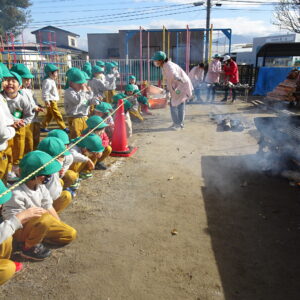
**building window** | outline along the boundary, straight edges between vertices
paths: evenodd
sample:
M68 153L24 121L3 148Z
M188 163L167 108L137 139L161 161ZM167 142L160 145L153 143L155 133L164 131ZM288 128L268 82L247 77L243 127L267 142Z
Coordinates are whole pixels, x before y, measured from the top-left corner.
M76 42L74 38L70 38L70 43L72 47L75 47L76 46Z
M107 53L107 57L110 58L119 58L120 56L119 52L119 48L108 48Z

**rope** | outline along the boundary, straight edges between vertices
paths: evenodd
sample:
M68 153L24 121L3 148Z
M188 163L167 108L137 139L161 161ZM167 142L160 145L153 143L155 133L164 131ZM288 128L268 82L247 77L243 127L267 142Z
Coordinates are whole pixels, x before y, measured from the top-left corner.
M76 145L83 140L89 135L92 133L102 124L110 117L108 115L106 118L95 127L82 136L75 142L69 147L68 147L62 152L37 169L26 177L21 180L10 187L4 192L0 194L0 198L7 194L28 180L33 176L50 164L65 153L66 152L73 148ZM120 109L120 107L124 104L120 105L112 112L112 116L113 115ZM147 87L147 85L144 89L140 90L140 92L144 91ZM131 96L128 96L122 99L127 99Z

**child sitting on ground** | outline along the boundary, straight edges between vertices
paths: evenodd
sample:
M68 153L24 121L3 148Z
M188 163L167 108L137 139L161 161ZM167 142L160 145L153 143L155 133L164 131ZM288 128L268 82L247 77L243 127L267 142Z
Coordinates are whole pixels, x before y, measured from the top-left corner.
M45 185L48 190L53 201L53 206L57 213L59 213L63 210L68 206L69 206L72 201L72 197L74 197L75 193L69 189L63 190L63 182L60 178L60 173L56 171ZM59 139L55 137L47 137L42 140L38 146L38 150L43 151L47 153L52 157L57 157L56 159L62 166L66 156L71 156L70 152L66 150L64 143Z
M136 77L134 75L130 75L129 78L129 84L133 86L134 90L139 90L139 88L137 84L136 83Z
M105 122L108 126L105 130L106 133L110 140L112 139L114 128L114 121L111 115L110 114L112 110L112 108L111 104L104 102L102 102L96 106L94 111L94 115L98 116L106 120L105 121Z
M108 124L104 122L104 121L101 117L94 115L89 118L86 122L88 127L87 129L83 131L83 134L85 134L91 130L95 128L97 128L92 132L94 133L100 137L102 141L102 144L105 149L102 154L101 158L96 161L93 161L95 165L95 169L98 170L106 170L107 168L103 161L111 154L112 150L110 143L109 137L107 135L105 131L108 127Z
M79 188L80 182L79 178L77 173L69 169L73 162L73 156L71 155L65 155L64 158L62 165L62 168L59 173L60 177L63 181L63 185L64 189L70 188L73 192ZM48 137L55 137L61 140L67 149L68 146L69 147L70 142L69 137L64 131L59 129L54 129L56 130L53 130L48 133Z
M73 68L67 71L68 82L70 87L65 90L64 100L64 104L66 115L67 115L70 129L70 137L74 139L79 136L84 129L86 129L86 121L88 117L90 110L90 105L98 105L99 101L98 97L95 97L90 87L87 86L87 82L85 77L83 73L79 68Z
M132 136L132 124L130 116L129 111L132 107L132 104L126 99L126 95L122 93L119 93L113 97L113 103L116 109L118 106L118 104L119 100L123 100L124 106L125 120L127 136L128 138Z
M7 281L17 272L21 270L23 266L22 263L12 261L10 259L12 251L12 236L18 229L22 228L25 223L33 218L41 217L44 212L43 208L32 207L27 209L12 216L6 220L0 223L0 285L4 284ZM12 193L7 191L7 189L0 179L0 194L7 193L0 197L0 209L3 204L10 200Z
M18 167L19 164L24 155L25 147L25 126L31 123L34 116L31 104L27 98L20 94L20 89L22 85L22 80L19 74L11 71L11 77L6 77L7 83L4 88L3 96L6 100L10 111L14 118L15 122L16 133L13 140L12 157L12 162L9 163L7 179L10 182L17 181L19 172Z
M75 145L72 145L70 151L73 156L73 163L70 168L70 169L79 174L80 179L88 179L93 176L90 171L94 169L95 165L93 161L96 161L101 158L104 149L101 138L95 134L90 134ZM71 141L71 144L76 142L83 137L80 137Z
M20 213L31 207L38 207L43 209L43 214L39 217L33 218L23 225L23 228L16 231L14 238L18 241L23 243L21 254L23 257L34 260L42 260L50 256L51 251L41 243L45 242L57 245L66 245L73 241L76 237L76 230L70 226L62 222L53 207L53 202L49 192L45 186L52 174L60 171L61 167L60 163L55 160L48 164L52 158L49 154L37 150L26 154L20 163L20 178L26 181L12 191L12 198L4 204L2 213L5 220L8 220ZM34 175L31 174L41 167L44 167Z
M132 106L129 111L131 115L132 116L137 120L143 121L144 119L139 110L139 105L137 99L139 96L139 90L138 93L137 93L133 85L129 84L125 86L125 95L127 96L127 100L132 104Z

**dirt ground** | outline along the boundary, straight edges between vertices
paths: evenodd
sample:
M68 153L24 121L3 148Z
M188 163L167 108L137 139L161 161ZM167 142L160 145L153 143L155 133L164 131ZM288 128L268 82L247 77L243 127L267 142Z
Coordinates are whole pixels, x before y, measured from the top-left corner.
M299 283L300 275L300 212L299 191L283 179L268 177L261 172L256 155L257 147L257 134L253 126L253 117L268 115L247 103L239 102L233 105L187 105L186 129L176 132L166 129L170 124L169 109L158 110L142 124L134 124L135 134L130 144L140 147L133 157L120 159L110 158L110 171L95 171L92 179L83 182L77 196L70 207L61 215L63 220L78 229L78 239L69 246L53 250L53 255L43 262L33 263L25 262L25 270L1 288L1 299L123 299L152 300L156 299L231 300L293 300L300 299ZM215 123L210 119L211 114L229 114L245 122L248 128L242 132L217 132ZM170 234L176 228L177 235Z

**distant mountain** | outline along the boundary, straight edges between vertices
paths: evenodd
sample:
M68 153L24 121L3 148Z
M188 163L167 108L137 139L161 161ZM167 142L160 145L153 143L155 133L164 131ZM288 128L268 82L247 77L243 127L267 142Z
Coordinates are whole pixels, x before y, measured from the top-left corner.
M247 43L252 43L253 41L253 37L255 36L251 36L235 35L233 33L232 40L232 44Z

